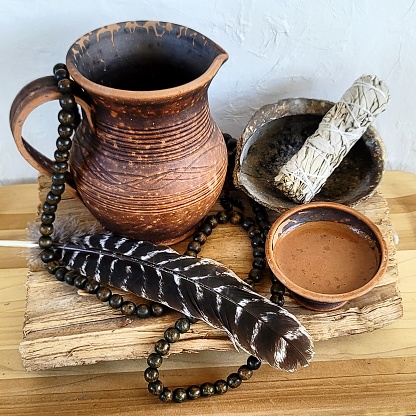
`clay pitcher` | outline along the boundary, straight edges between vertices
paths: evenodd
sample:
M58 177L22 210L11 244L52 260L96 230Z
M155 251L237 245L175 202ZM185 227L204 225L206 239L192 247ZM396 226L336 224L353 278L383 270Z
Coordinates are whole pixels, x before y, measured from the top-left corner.
M92 31L75 42L67 53L66 64L74 85L75 97L82 110L82 121L74 134L69 163L70 169L69 182L85 205L106 229L126 237L149 240L156 243L174 243L191 234L219 196L225 177L227 165L227 152L222 134L211 117L207 94L211 81L228 56L220 47L196 31L176 24L148 21L137 21L114 24ZM59 98L56 81L50 76L30 82L16 97L11 108L10 123L18 149L28 162L42 173L51 175L53 162L22 138L23 123L32 110L43 103Z

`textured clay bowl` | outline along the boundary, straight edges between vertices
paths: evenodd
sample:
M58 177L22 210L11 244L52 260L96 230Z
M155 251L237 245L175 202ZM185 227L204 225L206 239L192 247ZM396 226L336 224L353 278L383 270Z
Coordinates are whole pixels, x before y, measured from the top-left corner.
M264 106L257 111L250 120L237 144L236 162L234 172L234 184L252 198L261 204L275 211L282 212L297 205L274 186L274 178L278 173L280 169L291 157L298 152L307 138L315 132L322 118L334 104L328 101L300 98L280 100L276 103ZM312 201L324 201L340 203L351 206L372 195L380 183L384 169L385 152L383 142L375 129L370 126L327 180L325 185Z
M291 292L294 299L301 305L309 309L319 311L327 311L340 308L348 301L363 295L371 290L378 283L385 273L388 262L387 246L378 227L367 217L351 207L336 203L312 202L288 210L275 221L268 234L266 242L266 259L273 273Z

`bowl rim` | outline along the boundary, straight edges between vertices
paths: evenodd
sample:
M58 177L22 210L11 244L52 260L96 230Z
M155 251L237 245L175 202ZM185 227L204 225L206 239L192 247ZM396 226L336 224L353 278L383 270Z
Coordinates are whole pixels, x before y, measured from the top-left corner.
M387 244L378 226L369 218L357 210L353 208L339 203L318 201L300 205L286 211L280 216L276 220L272 225L268 233L265 244L266 260L272 272L281 283L288 289L301 296L306 299L319 302L328 303L335 303L350 300L363 295L367 293L376 286L384 275L388 265L388 251ZM351 291L338 294L332 294L316 292L311 291L300 286L295 283L286 275L281 270L277 264L274 257L275 234L280 225L292 215L299 212L318 208L323 208L340 210L354 216L359 220L367 225L375 235L380 247L380 261L378 269L371 280L357 289Z
M253 114L240 137L238 138L234 169L233 170L233 181L236 188L242 190L258 203L274 211L281 213L296 207L296 203L288 198L282 198L278 196L271 197L267 191L255 192L257 185L255 181L260 180L256 177L252 178L243 171L243 156L247 153L254 142L253 139L258 132L268 124L274 121L290 116L311 115L323 117L336 102L329 100L316 98L298 97L280 99L276 102L264 105ZM360 139L371 138L374 148L374 157L378 157L374 170L371 174L373 181L368 187L366 191L349 198L344 198L336 203L351 206L355 206L360 202L370 198L378 188L381 182L385 168L386 149L383 141L378 131L374 126L370 124ZM333 202L331 198L325 198L325 200L313 201L311 202Z

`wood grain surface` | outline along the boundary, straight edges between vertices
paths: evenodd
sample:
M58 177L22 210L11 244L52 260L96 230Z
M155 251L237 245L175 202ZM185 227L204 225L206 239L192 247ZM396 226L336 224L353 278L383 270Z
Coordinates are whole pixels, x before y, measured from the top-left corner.
M204 415L213 414L352 415L416 415L416 175L403 172L386 172L380 188L390 210L389 218L399 238L397 246L398 278L403 316L391 324L370 332L338 337L314 343L316 354L311 365L294 373L286 373L264 366L239 388L224 395L182 404L163 404L149 394L141 373L147 367L144 359L120 359L118 348L124 342L114 335L114 360L91 365L71 366L40 371L25 371L19 349L23 336L27 277L26 256L18 249L0 248L0 414L8 415L39 414L104 414L158 414L163 413ZM206 350L196 354L175 354L182 350L179 346L161 367L161 379L167 386L176 387L224 378L245 362L246 355L229 350L219 352ZM26 239L26 225L36 217L38 202L37 184L0 187L0 239ZM152 334L140 331L140 338L149 336L148 352L152 347ZM212 337L208 339L217 349L223 338ZM131 357L135 357L137 345L133 342L129 345ZM192 339L196 333L191 333L187 341L193 351ZM72 296L61 296L61 307ZM38 287L39 300L43 298L44 287ZM77 295L76 299L84 304L87 297ZM212 233L211 248L215 245L216 233ZM237 273L247 270L246 264L242 264ZM101 344L97 341L90 349L99 349ZM75 344L70 354L79 354ZM55 315L63 314L63 309L55 309Z

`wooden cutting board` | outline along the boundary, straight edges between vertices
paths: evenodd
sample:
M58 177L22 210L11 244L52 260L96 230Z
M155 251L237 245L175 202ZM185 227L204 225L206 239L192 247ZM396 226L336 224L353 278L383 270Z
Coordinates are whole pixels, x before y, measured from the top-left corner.
M35 370L74 365L89 364L104 361L141 358L153 351L154 342L163 337L165 329L173 325L179 314L172 311L162 317L143 320L133 317L127 317L98 301L96 297L56 280L44 270L40 262L29 256L29 271L27 279L27 297L23 335L20 351L26 370ZM389 248L389 266L381 282L369 293L348 303L339 310L328 312L313 312L298 306L289 296L285 296L285 307L303 323L315 341L371 331L385 326L400 318L403 313L401 299L398 287L398 271L394 239L395 234L390 221L387 203L380 193L376 192L373 196L354 207L369 217L381 230ZM248 237L242 228L231 224L217 226L199 255L212 258L228 266L244 279L251 267L252 252ZM234 348L224 333L201 322L197 322L175 345L173 353L208 350L229 350ZM77 221L79 230L87 230L98 224L81 202L65 191L57 212L57 221ZM39 200L43 202L50 185L48 178L39 176ZM269 297L270 280L266 278L255 287L257 291ZM189 239L173 246L179 252L185 252ZM138 303L146 302L128 294L122 294L126 298ZM249 208L245 195L236 191L235 196L242 199ZM218 202L213 208L213 213L221 209Z

